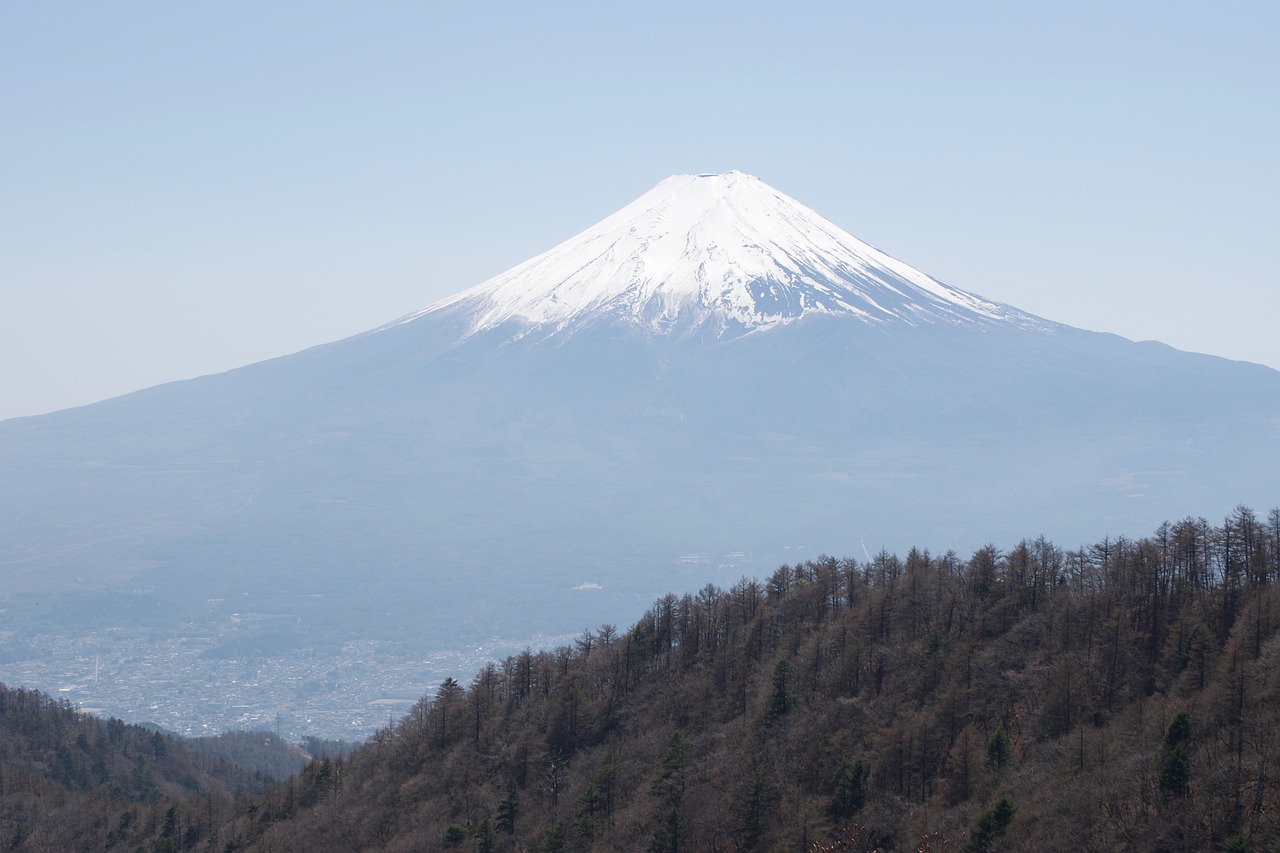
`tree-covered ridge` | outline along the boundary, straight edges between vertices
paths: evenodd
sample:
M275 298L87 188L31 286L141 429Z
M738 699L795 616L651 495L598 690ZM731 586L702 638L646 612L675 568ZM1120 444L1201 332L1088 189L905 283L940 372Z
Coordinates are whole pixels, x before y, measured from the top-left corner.
M115 719L101 720L37 691L0 686L0 849L51 851L121 849L173 850L191 849L216 837L217 825L226 819L232 798L265 790L262 778L211 755L189 752L178 739Z
M1280 839L1280 599L1280 510L1260 519L1242 507L1218 527L1196 519L1163 526L1152 536L1065 551L1041 539L961 557L916 551L864 560L824 558L778 569L769 579L662 598L627 632L607 625L584 632L571 647L516 656L486 667L465 686L451 679L351 757L325 757L262 796L248 795L256 780L158 733L84 715L37 692L0 688L0 847L21 850L687 850L1272 850Z
M571 647L521 654L483 668L466 686L451 680L350 758L314 763L223 830L242 847L273 850L370 849L726 851L823 849L1262 850L1280 842L1280 636L1280 510L1262 519L1241 507L1219 527L1194 519L1164 525L1150 537L1065 550L1039 538L1006 551L985 547L967 559L913 550L903 558L884 552L868 560L824 558L778 569L769 579L663 597L627 632L608 625L584 632Z
M300 772L311 760L344 755L354 750L359 744L347 741L308 736L303 737L300 743L290 743L273 732L261 730L252 731L234 730L215 735L182 739L182 745L189 750L214 755L237 767L250 771L270 782L283 780Z
M235 730L216 735L183 739L183 744L187 749L211 754L239 767L256 772L269 781L279 781L296 774L309 762L310 756L301 745L289 743L272 732Z

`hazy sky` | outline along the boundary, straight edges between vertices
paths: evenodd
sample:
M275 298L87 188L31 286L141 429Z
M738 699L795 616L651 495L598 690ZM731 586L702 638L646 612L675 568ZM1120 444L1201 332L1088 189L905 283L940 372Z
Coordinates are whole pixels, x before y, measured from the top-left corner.
M674 173L744 170L762 178L868 242L947 282L1061 322L1280 367L1280 281L1275 260L1280 216L1280 7L1271 2L855 3L548 3L0 2L0 419L78 405L166 381L215 372L360 332L470 286L580 231Z

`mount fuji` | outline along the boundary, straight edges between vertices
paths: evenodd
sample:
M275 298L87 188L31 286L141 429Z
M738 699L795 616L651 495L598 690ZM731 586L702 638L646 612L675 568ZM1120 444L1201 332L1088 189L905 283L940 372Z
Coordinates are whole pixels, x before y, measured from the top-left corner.
M751 175L731 171L722 175L673 176L613 215L557 247L477 287L401 320L406 323L441 312L458 312L469 318L466 336L510 324L537 336L562 335L595 323L610 322L657 336L705 330L720 340L767 329L811 315L846 316L870 322L957 323L1000 321L1028 327L1043 324L1038 319L939 282L871 247Z
M860 556L880 549L1008 547L1038 533L1067 548L1110 535L1147 535L1163 520L1198 515L1219 519L1240 503L1266 509L1280 501L1280 372L1068 327L943 283L867 245L753 176L732 173L671 177L620 211L549 251L465 292L367 333L226 373L164 385L82 408L0 423L0 565L11 615L24 595L39 596L71 625L93 602L124 601L151 620L210 620L224 601L335 636L414 636L441 645L573 631L605 619L627 620L663 592L731 581L822 553Z

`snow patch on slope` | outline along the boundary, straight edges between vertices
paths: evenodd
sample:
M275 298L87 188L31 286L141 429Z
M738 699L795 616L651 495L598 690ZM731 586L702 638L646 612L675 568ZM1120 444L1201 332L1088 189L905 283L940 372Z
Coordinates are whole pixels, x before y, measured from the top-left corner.
M463 310L470 319L467 336L510 323L551 333L610 318L658 335L711 325L721 336L766 329L811 314L848 315L869 323L1004 323L1036 327L1052 325L1041 319L940 282L866 244L755 177L737 171L716 175L671 176L629 205L553 249L475 287L395 322L394 326L443 309Z

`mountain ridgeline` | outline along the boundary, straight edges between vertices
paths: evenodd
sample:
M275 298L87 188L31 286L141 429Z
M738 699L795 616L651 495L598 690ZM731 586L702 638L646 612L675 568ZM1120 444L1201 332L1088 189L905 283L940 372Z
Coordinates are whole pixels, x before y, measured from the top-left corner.
M312 765L225 824L221 837L238 839L236 850L662 851L868 850L1280 850L1280 509L1263 519L1241 506L1217 528L1198 518L1161 526L1145 539L1115 538L1067 551L1039 538L1002 551L988 545L967 558L912 549L903 557L883 552L867 560L824 558L780 567L770 578L660 598L632 627L587 629L570 647L513 656L461 682L451 679L349 758Z
M190 749L166 734L116 719L101 720L37 691L0 685L0 844L5 850L40 851L154 850L205 849L235 797L263 793L267 782L263 775L242 768L201 749Z
M73 631L102 589L127 599L149 624L225 623L232 605L279 616L307 636L413 638L428 648L565 633L595 618L624 619L662 592L762 573L808 548L840 553L921 547L970 549L1040 531L1056 541L1081 543L1103 531L1132 535L1186 512L1218 518L1238 502L1271 506L1280 458L1280 372L1063 326L938 281L880 252L750 175L673 177L593 227L487 283L368 333L227 373L165 385L87 407L0 423L0 557L12 617Z
M1085 547L1064 550L1041 538L961 556L916 549L864 559L824 557L780 567L769 578L660 597L629 629L600 624L561 649L520 653L444 684L351 755L320 758L264 793L249 775L160 734L87 716L31 691L0 689L0 841L15 850L418 851L885 851L1276 851L1280 840L1280 508L1261 518L1240 506L1218 527L1190 517L1141 539L1107 538Z

